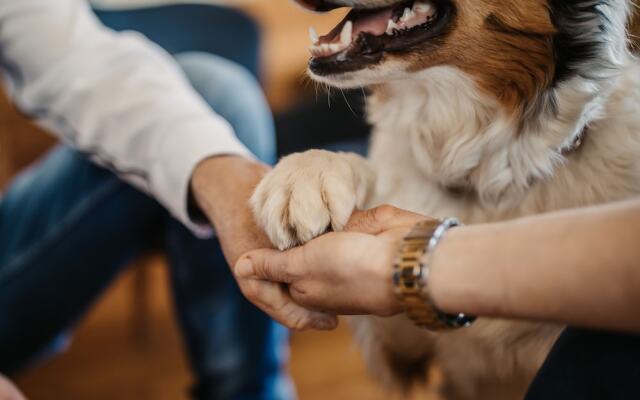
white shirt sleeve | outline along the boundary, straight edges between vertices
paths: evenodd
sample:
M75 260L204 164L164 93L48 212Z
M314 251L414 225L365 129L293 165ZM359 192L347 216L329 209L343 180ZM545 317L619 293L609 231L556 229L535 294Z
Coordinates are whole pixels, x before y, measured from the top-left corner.
M114 32L101 25L84 0L0 0L0 64L9 78L11 95L17 107L75 148L90 155L95 161L114 170L121 177L154 197L196 233L206 233L208 228L189 220L187 200L191 174L198 163L209 156L231 154L252 157L250 153L238 140L229 124L210 110L207 104L194 92L178 67L170 56L139 34Z

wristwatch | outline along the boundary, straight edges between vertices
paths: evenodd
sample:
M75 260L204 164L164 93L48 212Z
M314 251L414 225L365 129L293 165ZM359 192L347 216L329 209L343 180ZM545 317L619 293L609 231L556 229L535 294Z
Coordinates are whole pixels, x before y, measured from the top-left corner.
M457 329L469 326L474 322L475 318L461 313L456 315L447 314L439 310L434 303L430 295L428 286L429 260L434 250L447 231L452 228L460 225L459 221L453 217L442 220L425 220L417 223L407 236L403 240L399 251L394 261L394 269L393 278L396 294L404 307L406 314L417 326L431 330L437 331Z

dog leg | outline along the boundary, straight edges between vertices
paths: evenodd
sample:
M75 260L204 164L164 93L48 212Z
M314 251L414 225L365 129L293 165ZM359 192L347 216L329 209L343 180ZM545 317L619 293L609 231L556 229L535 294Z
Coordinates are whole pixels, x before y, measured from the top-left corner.
M357 155L349 153L336 153L320 150L311 150L306 152L293 154L282 159L272 171L266 175L256 189L251 199L251 203L257 223L263 228L274 245L281 249L286 249L306 242L324 233L328 230L341 231L348 221L354 209L363 207L372 190L376 175L365 159Z
M415 387L426 383L435 353L435 338L433 334L427 331L416 328L410 320L404 316L399 316L391 318L382 318L370 316L356 316L349 318L357 342L363 354L367 367L376 380L389 390L406 394L412 391Z

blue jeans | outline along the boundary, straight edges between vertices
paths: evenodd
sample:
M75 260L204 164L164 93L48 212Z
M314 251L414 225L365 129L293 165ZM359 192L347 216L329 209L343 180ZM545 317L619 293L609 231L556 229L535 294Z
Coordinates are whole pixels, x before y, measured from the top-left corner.
M26 366L45 351L60 334L72 327L102 292L134 257L159 245L166 250L171 271L171 282L179 321L191 363L197 379L193 394L197 399L288 399L293 397L290 382L283 370L287 352L287 332L246 301L240 293L226 264L217 240L198 240L152 199L122 182L112 173L93 164L71 148L57 147L39 163L16 178L0 202L0 372L11 374ZM273 124L270 113L259 87L249 73L238 66L221 58L200 53L178 55L178 60L195 88L214 110L231 123L240 139L265 162L272 162L275 156Z

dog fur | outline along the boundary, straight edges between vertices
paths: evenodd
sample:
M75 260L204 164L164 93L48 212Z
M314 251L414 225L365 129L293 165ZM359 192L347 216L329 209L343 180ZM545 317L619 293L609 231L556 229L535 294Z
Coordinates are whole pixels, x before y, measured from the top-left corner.
M625 29L632 5L624 0L520 0L507 3L497 0L454 0L458 13L456 25L438 48L419 48L407 53L386 55L382 62L359 71L313 78L321 82L341 88L367 86L373 91L368 100L368 117L374 129L368 161L354 155L314 150L284 158L260 184L251 200L257 220L278 248L288 248L322 234L329 227L340 231L354 209L389 204L434 217L456 216L467 224L485 223L556 210L620 200L640 195L640 65L630 52ZM556 325L480 318L471 328L439 335L415 328L404 316L392 318L360 317L354 319L356 333L369 366L384 382L405 388L416 373L423 379L427 364L433 361L443 370L447 381L445 394L448 399L520 399L562 328ZM342 0L343 5L376 6L393 3L389 1ZM584 141L575 152L563 153L586 129Z

